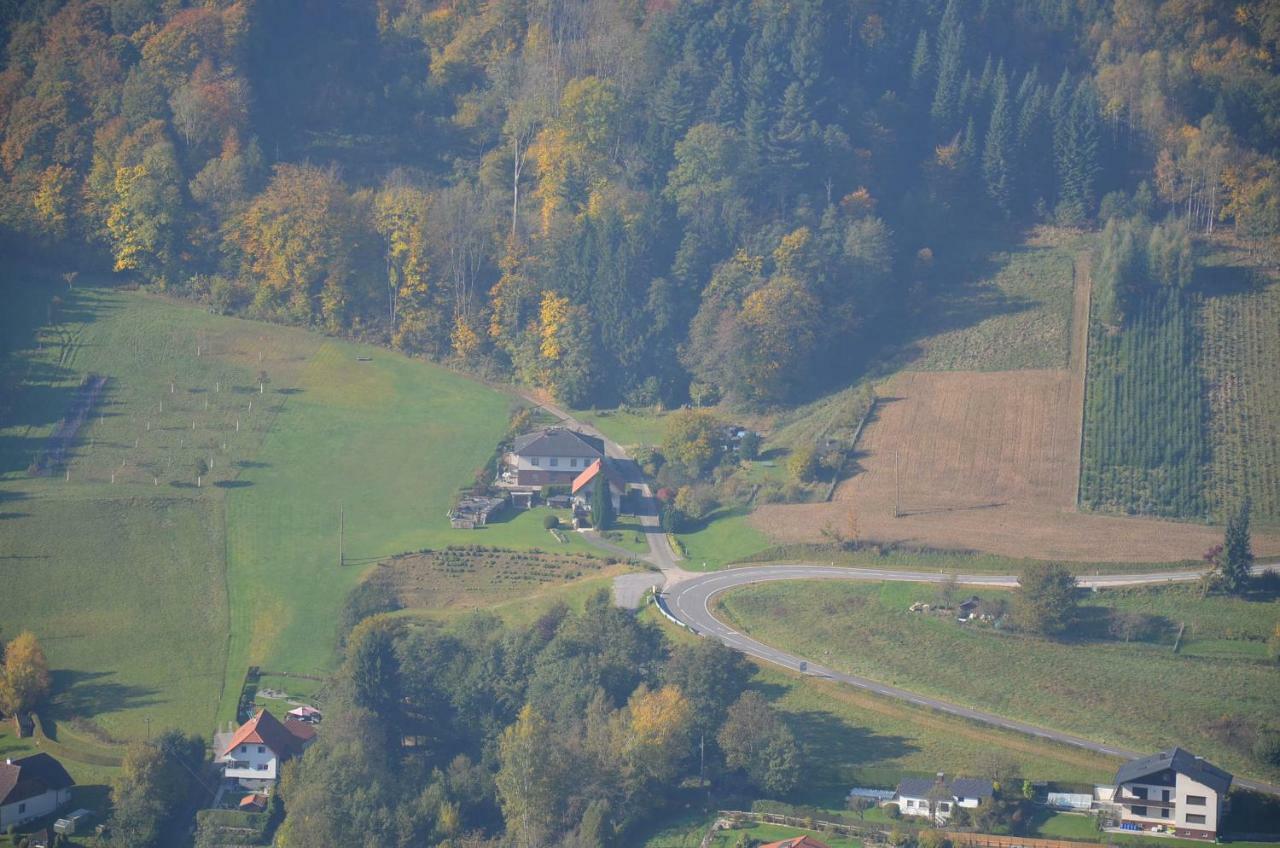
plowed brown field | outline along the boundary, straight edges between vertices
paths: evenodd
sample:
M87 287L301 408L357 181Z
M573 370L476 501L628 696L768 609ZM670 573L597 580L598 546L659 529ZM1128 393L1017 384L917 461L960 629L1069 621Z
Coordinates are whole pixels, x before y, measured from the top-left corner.
M882 400L857 446L861 470L838 487L831 503L763 506L752 514L750 522L780 543L821 542L826 529L862 539L937 548L982 551L1006 556L1083 561L1152 562L1196 559L1221 539L1221 529L1202 525L1076 512L1089 288L1086 262L1081 260L1073 308L1071 361L1068 369L985 372L902 372L877 389ZM1254 552L1265 555L1280 554L1280 535L1254 535Z

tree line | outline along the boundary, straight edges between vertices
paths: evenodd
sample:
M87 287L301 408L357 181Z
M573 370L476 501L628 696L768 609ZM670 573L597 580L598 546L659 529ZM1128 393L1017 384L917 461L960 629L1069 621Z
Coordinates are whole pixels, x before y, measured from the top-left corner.
M1109 193L1144 186L1155 213L1174 212L1190 231L1227 223L1273 262L1280 233L1280 174L1275 163L1280 111L1265 93L1274 80L1279 13L1262 0L1222 7L1186 2L1062 3L1057 0L959 0L633 3L628 0L396 0L323 2L30 0L0 9L6 51L0 86L0 224L5 240L208 302L216 308L382 341L404 350L548 387L567 403L787 402L853 375L858 350L872 349L901 322L910 301L946 291L945 266L969 234L1028 219L1088 225Z

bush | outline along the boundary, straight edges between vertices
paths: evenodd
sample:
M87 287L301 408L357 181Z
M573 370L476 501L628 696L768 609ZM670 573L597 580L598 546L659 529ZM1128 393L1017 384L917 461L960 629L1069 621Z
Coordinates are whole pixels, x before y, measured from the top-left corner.
M887 817L892 820L898 820L901 816L900 806L896 803L890 803L885 805L884 809Z
M1255 759L1262 763L1272 766L1280 766L1280 733L1271 732L1261 734L1253 745L1252 753Z
M936 830L930 829L921 832L917 838L917 844L918 848L948 848L950 843L944 834Z
M787 467L789 472L794 479L800 482L805 483L812 481L816 475L817 467L817 457L814 448L806 445L796 448L788 458Z
M560 523L559 518L555 515L547 515L543 520L543 525L545 529L550 530L556 529Z
M748 430L739 441L738 448L738 453L741 458L745 460L754 460L758 457L761 444L761 440L759 435L753 431Z

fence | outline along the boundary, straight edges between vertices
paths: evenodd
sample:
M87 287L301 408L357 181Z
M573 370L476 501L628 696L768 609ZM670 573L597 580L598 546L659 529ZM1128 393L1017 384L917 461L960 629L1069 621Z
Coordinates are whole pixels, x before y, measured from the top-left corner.
M1099 843L1057 840L946 831L944 834L951 843L959 848L1099 848Z

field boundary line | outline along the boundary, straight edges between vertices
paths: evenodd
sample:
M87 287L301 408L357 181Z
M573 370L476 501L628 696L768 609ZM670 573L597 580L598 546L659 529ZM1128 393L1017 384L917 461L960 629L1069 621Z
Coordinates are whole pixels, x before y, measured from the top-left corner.
M1075 339L1080 338L1079 353L1079 362L1069 362L1073 370L1079 373L1071 375L1078 380L1080 391L1079 413L1077 418L1078 432L1076 442L1077 455L1074 491L1072 501L1075 511L1080 511L1080 496L1083 472L1083 460L1085 429L1085 417L1088 399L1088 365L1091 336L1092 292L1091 253L1086 250L1073 259L1073 299L1071 356L1077 353ZM1085 287L1082 322L1076 322L1080 317L1076 308L1075 288L1080 285L1078 257L1085 257L1084 283Z

